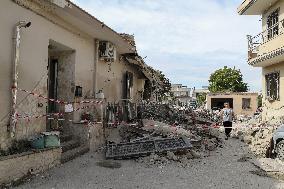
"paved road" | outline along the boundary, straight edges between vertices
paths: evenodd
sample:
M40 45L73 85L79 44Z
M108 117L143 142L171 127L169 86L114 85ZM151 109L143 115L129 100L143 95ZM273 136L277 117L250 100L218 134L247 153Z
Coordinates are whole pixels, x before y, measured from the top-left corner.
M216 152L212 152L209 157L198 160L189 160L191 166L186 168L178 167L177 164L173 163L164 167L154 167L148 168L143 164L130 160L124 161L120 161L122 164L121 168L113 169L105 168L97 166L96 162L101 159L98 154L87 154L83 156L65 164L60 167L55 168L42 175L36 177L29 182L17 188L20 189L29 189L33 188L40 189L93 189L136 189L134 188L146 189L230 189L234 188L239 189L277 189L284 188L284 183L267 177L262 177L249 172L257 169L249 162L237 162L246 152L246 148L243 143L235 139L230 139L225 143L224 148L219 148Z

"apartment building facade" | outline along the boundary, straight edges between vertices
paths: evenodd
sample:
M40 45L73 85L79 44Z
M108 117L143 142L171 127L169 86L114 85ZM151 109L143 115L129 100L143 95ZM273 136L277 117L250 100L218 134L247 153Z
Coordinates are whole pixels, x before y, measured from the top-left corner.
M192 100L191 93L191 88L186 87L188 86L184 86L181 84L172 84L171 87L171 91L176 99L181 103L184 105L189 105L191 100Z
M262 15L262 31L258 34L254 36L248 35L248 64L254 67L262 67L262 80L263 102L263 119L268 120L272 118L280 118L284 116L284 85L283 87L284 79L284 10L284 1L280 0L245 0L238 8L238 13L241 15Z

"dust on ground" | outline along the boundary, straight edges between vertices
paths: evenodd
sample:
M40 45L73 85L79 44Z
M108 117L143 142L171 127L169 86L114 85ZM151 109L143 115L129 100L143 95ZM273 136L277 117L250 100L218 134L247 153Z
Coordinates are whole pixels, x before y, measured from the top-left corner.
M79 188L84 189L132 189L136 188L145 189L186 189L190 188L197 189L229 189L234 188L253 189L257 188L264 189L279 189L284 188L284 182L268 177L266 175L256 174L260 170L249 161L252 157L248 156L248 149L246 145L239 140L231 138L223 144L223 148L219 148L215 151L209 151L208 154L203 154L203 156L208 156L200 159L188 159L187 166L179 166L181 162L172 161L162 166L159 165L149 166L142 161L128 160L112 161L118 163L110 163L117 166L102 166L100 162L105 160L102 154L93 153L89 153L85 155L51 170L41 175L37 176L27 183L16 188L19 189L28 189L32 188L43 189L75 189Z

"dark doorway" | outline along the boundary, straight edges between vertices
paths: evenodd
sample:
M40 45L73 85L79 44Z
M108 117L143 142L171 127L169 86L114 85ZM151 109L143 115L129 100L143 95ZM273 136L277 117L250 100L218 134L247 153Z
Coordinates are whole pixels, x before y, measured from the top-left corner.
M50 59L48 63L48 98L57 100L58 82L58 59ZM48 101L47 114L55 113L59 110L57 110L57 105L56 103L52 101ZM49 119L48 118L47 125L47 129L50 130L53 128L52 125L53 121Z
M133 73L126 71L125 75L124 76L123 94L123 99L132 99L133 95L132 92L133 94Z
M211 109L217 110L215 109L221 109L219 110L223 109L225 101L226 102L228 102L229 103L231 108L233 108L233 98L212 98L211 101Z

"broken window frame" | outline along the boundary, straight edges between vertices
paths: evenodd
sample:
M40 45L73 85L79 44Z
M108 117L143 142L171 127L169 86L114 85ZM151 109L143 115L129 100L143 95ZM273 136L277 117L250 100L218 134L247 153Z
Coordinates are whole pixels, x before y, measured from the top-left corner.
M268 31L267 35L267 39L269 40L279 35L279 16L280 8L278 8L275 10L267 16L267 31Z
M252 109L251 106L251 98L242 98L242 109L244 110L248 110Z
M134 76L132 72L127 71L126 70L125 74L124 78L125 77L124 81L125 83L123 89L124 90L123 92L124 96L123 94L123 99L126 99L131 100L133 98L133 94L134 80Z
M276 100L280 101L280 94L279 96L280 88L280 71L276 71L278 72L272 72L265 75L266 93L266 98L271 101Z

